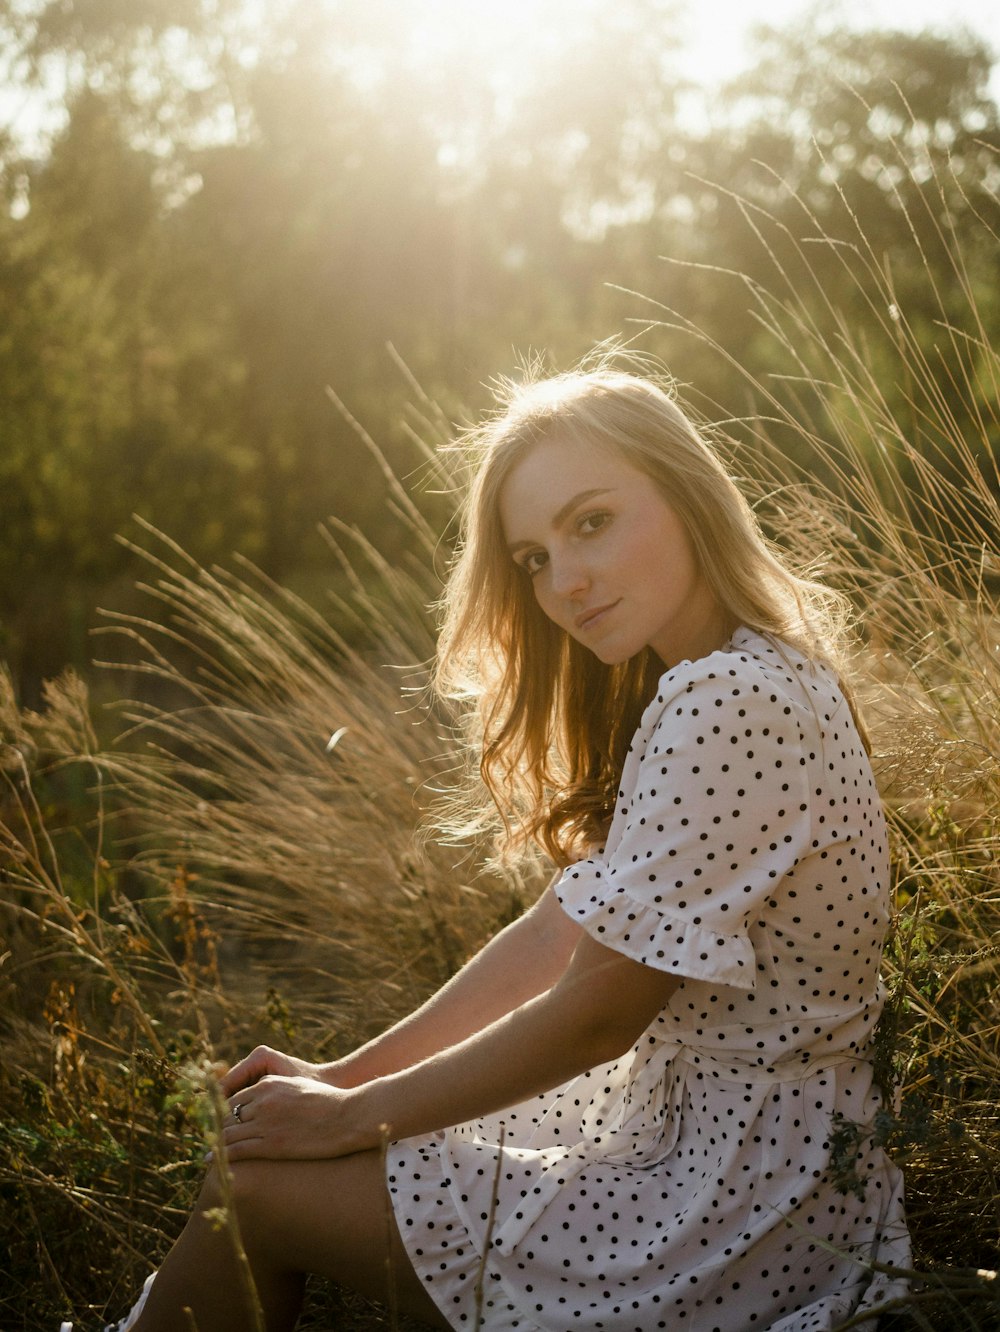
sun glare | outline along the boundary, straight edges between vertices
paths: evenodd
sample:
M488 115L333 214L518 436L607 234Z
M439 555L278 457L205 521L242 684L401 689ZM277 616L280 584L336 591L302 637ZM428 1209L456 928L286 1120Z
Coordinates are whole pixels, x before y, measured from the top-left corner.
M416 66L434 71L450 89L493 93L500 103L546 80L546 72L558 67L590 32L599 31L611 48L616 38L616 22L630 22L628 13L617 14L612 0L466 0L401 0L381 7L385 34L396 49L403 47ZM775 5L782 10L800 7L806 0L762 0L679 0L648 8L649 38L657 49L671 53L677 78L708 91L738 70L751 24L773 18Z
M397 11L408 26L411 51L415 60L433 65L452 78L489 83L496 91L505 84L522 80L539 62L556 58L561 43L560 32L591 0L506 0L502 5L493 0L404 0Z
M530 48L538 37L543 36L553 17L567 19L580 8L578 0L507 0L501 5L494 0L404 0L397 11L407 15L417 42L438 49L467 49L485 45L503 48L513 42L525 49Z
M393 26L405 28L413 56L469 78L523 82L542 64L555 60L602 11L607 15L609 0L487 0L402 0L391 8ZM776 10L783 15L804 8L805 0L714 0L677 0L673 6L665 5L651 22L662 24L668 31L653 35L675 47L685 78L709 87L735 71L744 55L748 30L757 22L778 21Z
M737 74L752 57L752 31L761 24L779 27L795 24L901 27L913 31L925 28L948 29L964 22L1000 47L1000 8L964 0L943 7L935 0L913 0L902 10L896 0L834 0L821 5L814 0L678 0L672 9L665 5L658 20L672 29L665 35L676 43L678 72L691 84L708 91ZM394 22L408 28L414 56L445 64L467 77L522 81L542 62L556 58L575 32L613 4L612 0L440 0L401 0L391 8Z

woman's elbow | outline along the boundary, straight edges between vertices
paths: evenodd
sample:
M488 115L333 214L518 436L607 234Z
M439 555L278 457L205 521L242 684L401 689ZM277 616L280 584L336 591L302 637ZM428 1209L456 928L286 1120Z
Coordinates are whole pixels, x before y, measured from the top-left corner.
M588 1068L617 1061L634 1048L648 1025L645 1017L631 1017L618 1011L604 1011L584 1016L569 1039L574 1049L585 1061Z

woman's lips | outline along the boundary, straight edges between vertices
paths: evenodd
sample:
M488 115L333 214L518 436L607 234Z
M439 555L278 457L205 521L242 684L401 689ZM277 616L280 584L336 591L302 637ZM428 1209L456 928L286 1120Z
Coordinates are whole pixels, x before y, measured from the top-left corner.
M581 633L594 627L612 610L620 603L616 601L592 608L578 614L574 622L575 628Z

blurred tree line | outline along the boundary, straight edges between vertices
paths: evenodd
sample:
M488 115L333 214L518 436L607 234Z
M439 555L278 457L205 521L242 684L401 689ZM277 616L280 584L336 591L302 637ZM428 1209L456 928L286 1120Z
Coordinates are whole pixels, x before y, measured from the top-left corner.
M128 601L129 556L114 539L140 513L205 562L239 549L277 579L310 593L331 583L331 558L315 527L332 513L380 540L387 510L362 447L324 393L329 384L406 471L401 408L412 392L386 344L451 417L486 404L486 380L537 347L562 366L636 319L669 317L629 292L643 293L691 323L759 376L785 368L748 295L754 281L774 284L775 264L818 310L830 302L858 329L885 319L842 281L843 255L835 244L811 254L808 280L800 266L805 239L826 234L889 270L911 321L925 319L929 348L945 307L973 288L988 334L1000 335L996 264L1000 123L988 86L992 55L974 36L852 32L809 19L792 31L761 30L756 64L697 114L679 67L679 0L538 0L529 35L477 19L478 6L347 0L0 0L0 69L8 97L62 96L66 115L43 153L9 130L0 143L0 650L30 702L42 677L92 656L87 636L98 603ZM704 401L743 411L742 385L702 341L663 327L650 345ZM957 240L966 268L957 276L944 253ZM774 220L766 248L753 232L764 214Z

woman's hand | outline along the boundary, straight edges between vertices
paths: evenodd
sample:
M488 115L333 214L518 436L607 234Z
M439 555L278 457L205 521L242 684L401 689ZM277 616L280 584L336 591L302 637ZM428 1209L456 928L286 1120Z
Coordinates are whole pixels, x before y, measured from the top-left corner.
M226 1099L252 1086L267 1076L297 1077L317 1080L321 1078L323 1066L310 1063L262 1045L255 1048L251 1053L228 1070L220 1080L220 1091Z
M222 1134L228 1160L233 1161L256 1158L277 1159L326 1159L377 1146L380 1140L378 1130L362 1131L358 1125L358 1093L324 1084L312 1075L279 1075L266 1073L245 1090L234 1093L230 1100L231 1114Z

